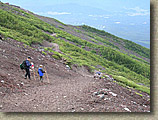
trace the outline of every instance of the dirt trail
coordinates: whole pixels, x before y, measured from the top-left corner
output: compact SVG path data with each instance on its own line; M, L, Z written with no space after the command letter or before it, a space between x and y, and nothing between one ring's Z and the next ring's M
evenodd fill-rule
M94 79L92 75L84 68L73 68L73 70L67 70L64 64L60 61L55 60L49 56L45 56L41 54L38 50L27 47L20 42L10 39L5 41L0 41L0 68L0 79L5 81L0 83L0 111L7 112L130 112L150 112L150 102L147 100L151 97L145 93L140 93L143 95L141 96L135 93L139 91L128 88L124 88L109 79ZM24 73L19 69L19 65L27 56L31 56L35 65L36 71L37 72L38 65L42 64L46 66L50 82L50 85L45 77L44 83L40 83L36 75L36 82L33 78L33 72L32 75L32 80L30 81L24 79ZM95 95L93 94L103 89L104 89L104 95L102 99L101 97L103 94ZM24 86L20 87L16 84L21 84L19 83L23 82Z

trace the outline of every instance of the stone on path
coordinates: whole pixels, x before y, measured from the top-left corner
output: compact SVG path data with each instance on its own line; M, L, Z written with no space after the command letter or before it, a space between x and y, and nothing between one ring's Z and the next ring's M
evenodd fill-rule
M125 108L123 109L129 112L132 112L127 108Z
M112 93L114 92L109 92L112 96L116 97L118 95L114 93Z

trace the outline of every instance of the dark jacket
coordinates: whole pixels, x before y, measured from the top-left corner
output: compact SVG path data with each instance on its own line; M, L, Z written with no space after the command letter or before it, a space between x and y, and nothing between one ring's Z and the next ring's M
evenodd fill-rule
M31 64L30 63L27 59L26 61L26 69L30 69Z

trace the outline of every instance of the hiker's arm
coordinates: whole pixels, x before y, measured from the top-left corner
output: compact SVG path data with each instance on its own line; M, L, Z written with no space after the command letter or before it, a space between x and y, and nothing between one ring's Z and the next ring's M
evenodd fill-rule
M41 71L42 73L46 73L45 72L42 68Z

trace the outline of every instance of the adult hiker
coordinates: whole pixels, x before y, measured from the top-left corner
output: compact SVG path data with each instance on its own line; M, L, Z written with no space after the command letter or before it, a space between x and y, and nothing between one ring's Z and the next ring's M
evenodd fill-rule
M25 68L24 68L26 72L25 77L25 79L27 79L27 75L30 80L31 80L30 75L30 66L32 66L31 62L30 64L31 60L31 58L30 55L27 59L26 61L25 59Z
M38 71L38 73L40 77L41 82L43 82L43 76L45 72L42 68L43 66L44 65L40 65Z

